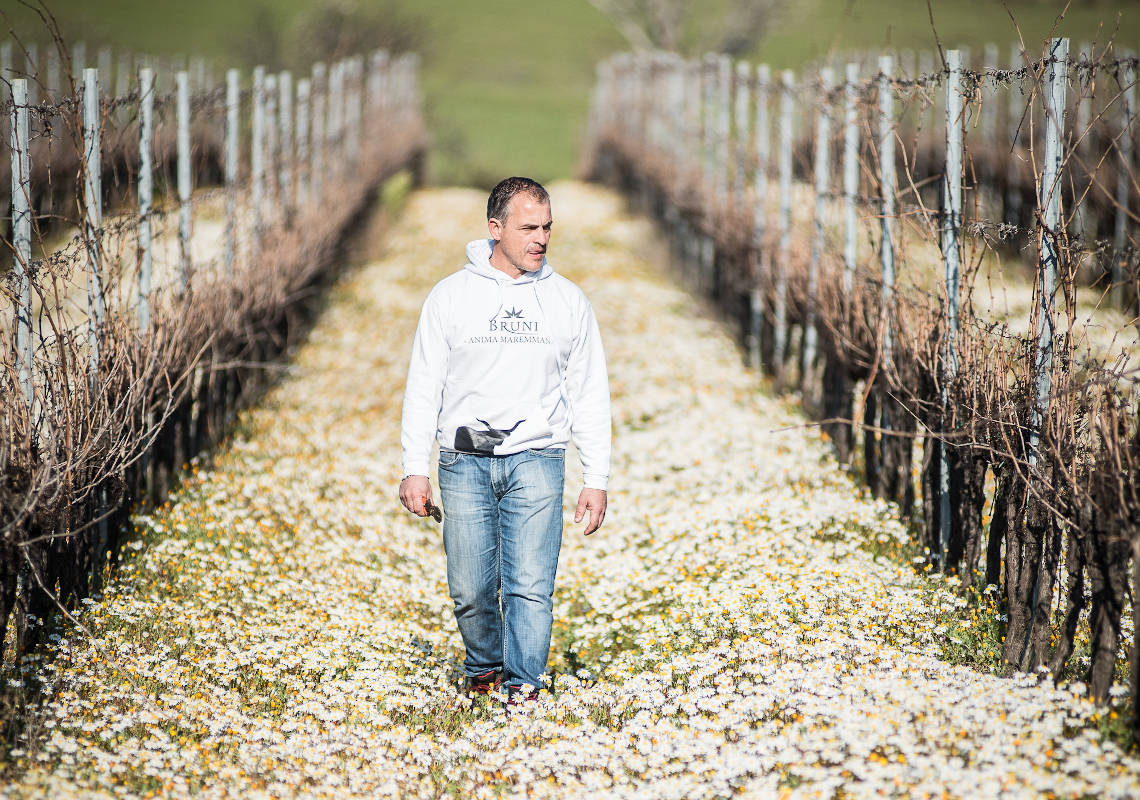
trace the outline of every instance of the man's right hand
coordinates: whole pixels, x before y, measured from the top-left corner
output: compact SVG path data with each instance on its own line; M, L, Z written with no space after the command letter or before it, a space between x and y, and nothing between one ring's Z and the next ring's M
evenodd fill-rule
M403 479L400 485L399 493L402 504L411 512L421 517L428 516L425 506L425 502L432 499L432 494L430 482L427 476L411 475Z

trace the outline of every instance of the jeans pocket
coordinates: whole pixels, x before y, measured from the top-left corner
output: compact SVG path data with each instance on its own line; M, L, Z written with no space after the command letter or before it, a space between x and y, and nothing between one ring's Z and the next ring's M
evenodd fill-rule
M459 461L462 454L458 451L446 449L441 449L439 456L439 466L445 468L454 466Z

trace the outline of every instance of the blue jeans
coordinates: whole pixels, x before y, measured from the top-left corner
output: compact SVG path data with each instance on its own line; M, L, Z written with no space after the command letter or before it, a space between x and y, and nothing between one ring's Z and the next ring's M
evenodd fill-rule
M474 455L445 449L440 454L438 477L444 514L443 530L449 588L458 625L466 650L465 672L470 677L501 669L506 687L541 687L540 676L545 672L551 637L554 582L561 542L565 453L563 449L530 450L507 456Z

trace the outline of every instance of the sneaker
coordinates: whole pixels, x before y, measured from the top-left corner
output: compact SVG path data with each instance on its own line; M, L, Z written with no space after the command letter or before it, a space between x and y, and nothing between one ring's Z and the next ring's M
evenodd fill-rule
M466 677L464 693L469 697L477 695L488 695L492 692L498 690L502 681L502 672L496 669L492 669L478 675Z

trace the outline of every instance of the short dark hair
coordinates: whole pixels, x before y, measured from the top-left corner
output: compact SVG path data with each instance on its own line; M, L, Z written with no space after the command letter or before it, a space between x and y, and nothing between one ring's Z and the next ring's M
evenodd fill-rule
M501 181L494 187L489 196L487 206L487 220L496 219L502 222L506 221L509 203L514 196L521 193L529 194L533 199L541 203L549 204L550 200L547 190L540 184L532 179L524 177L510 177Z

